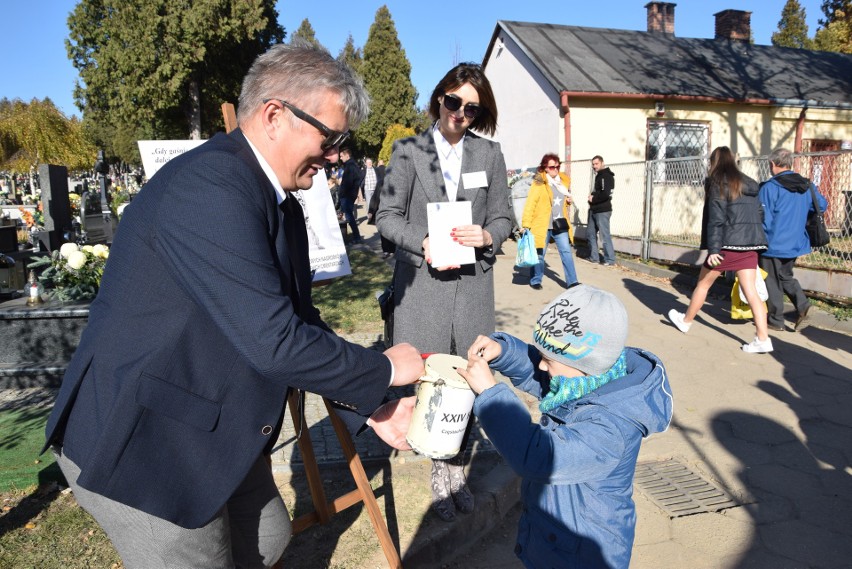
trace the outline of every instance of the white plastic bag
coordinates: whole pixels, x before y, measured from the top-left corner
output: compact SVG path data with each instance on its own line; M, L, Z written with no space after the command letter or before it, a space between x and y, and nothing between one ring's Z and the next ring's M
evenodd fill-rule
M764 280L767 273L758 266L756 270L755 286L760 300L764 302L768 300L768 291ZM744 304L748 304L745 294L742 287L738 287L740 299Z

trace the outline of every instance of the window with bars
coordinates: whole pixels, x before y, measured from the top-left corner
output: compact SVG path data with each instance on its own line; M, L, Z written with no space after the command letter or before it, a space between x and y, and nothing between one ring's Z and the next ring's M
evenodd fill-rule
M677 158L698 157L707 155L709 151L709 123L678 121L648 121L648 136L647 159L652 161ZM654 182L661 182L703 184L703 176L696 172L694 166L688 166L692 162L666 162L656 162L654 170Z

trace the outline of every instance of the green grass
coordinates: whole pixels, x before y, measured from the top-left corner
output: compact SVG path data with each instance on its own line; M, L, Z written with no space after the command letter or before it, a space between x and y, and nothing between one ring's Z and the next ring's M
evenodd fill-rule
M38 454L44 442L44 426L51 406L42 404L25 404L21 408L0 410L0 499L2 503L2 516L0 520L0 567L28 569L105 568L120 567L120 560L106 536L89 515L78 506L70 494L62 494L56 482L65 481L51 453Z
M392 269L374 253L353 249L348 252L352 274L335 280L330 284L313 288L313 302L321 312L323 320L333 329L339 333L380 333L383 327L375 292L384 290L391 281Z
M106 536L91 516L76 504L72 494L61 493L55 486L30 493L3 493L4 514L0 519L0 567L22 569L81 569L85 568L114 569L122 567L120 559Z
M41 484L63 479L51 453L38 454L44 443L44 428L50 406L31 406L20 409L10 409L0 410L0 463L0 493L12 490L22 490Z

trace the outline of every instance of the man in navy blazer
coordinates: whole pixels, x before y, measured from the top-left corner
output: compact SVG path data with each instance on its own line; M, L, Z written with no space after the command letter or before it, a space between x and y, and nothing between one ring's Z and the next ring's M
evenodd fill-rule
M310 188L313 178L367 113L369 100L360 80L323 50L279 44L257 59L245 77L239 101L238 130L217 136L165 165L127 208L113 244L97 298L91 305L89 321L64 380L46 429L46 446L52 447L78 502L96 518L113 542L127 567L267 567L277 562L290 538L290 521L264 457L274 443L282 422L286 395L291 387L316 393L336 402L352 432L369 423L388 444L403 449L414 398L382 405L388 386L413 383L424 370L418 352L408 344L381 353L347 343L328 329L311 302L311 279L304 217L289 191Z

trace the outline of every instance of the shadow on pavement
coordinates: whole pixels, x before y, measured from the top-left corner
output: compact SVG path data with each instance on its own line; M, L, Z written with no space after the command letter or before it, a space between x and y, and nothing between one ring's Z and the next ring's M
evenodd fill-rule
M624 278L623 282L626 289L652 312L660 315L660 322L673 327L666 316L669 310L674 309L684 313L688 305L692 289L685 291L686 297L678 296L666 290L632 278ZM719 289L715 288L716 284L724 280L720 278L714 285L695 321L699 325L707 327L723 336L727 336L739 344L745 341L750 341L749 335L754 332L751 328L741 336L734 334L713 322L714 317L726 322L740 322L751 326L752 320L735 321L730 318L730 295L721 294Z
M774 338L775 350L771 355L784 365L783 381L758 380L757 388L787 405L797 418L797 424L791 428L769 418L739 411L722 412L712 418L713 434L741 464L737 474L744 488L755 497L756 503L742 507L753 520L756 530L753 540L734 567L842 567L852 558L852 545L846 537L852 524L852 481L849 450L852 446L852 415L848 412L852 398L852 378L848 369L799 345L793 334ZM830 332L813 330L821 342L848 345L848 338Z

